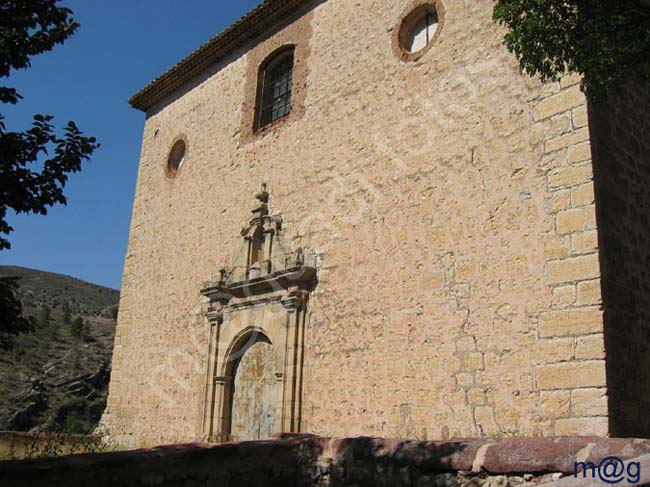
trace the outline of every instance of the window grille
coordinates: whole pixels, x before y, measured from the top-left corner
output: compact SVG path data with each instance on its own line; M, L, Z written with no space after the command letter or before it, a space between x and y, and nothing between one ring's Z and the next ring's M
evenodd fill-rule
M293 49L282 51L265 64L262 75L262 89L258 120L258 128L261 128L289 114L291 110L291 102L292 80L294 54Z

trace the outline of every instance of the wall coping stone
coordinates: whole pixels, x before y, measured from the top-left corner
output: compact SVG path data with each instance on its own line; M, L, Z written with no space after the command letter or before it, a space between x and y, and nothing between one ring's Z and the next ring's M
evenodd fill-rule
M442 441L420 441L363 437L336 439L307 435L276 435L270 440L218 444L198 443L177 444L137 450L73 455L56 458L0 462L0 484L4 478L35 470L47 471L127 466L133 463L187 459L191 456L204 456L212 462L233 459L268 458L277 457L279 461L287 454L295 453L299 457L306 452L317 452L320 458L343 464L352 460L407 465L430 471L468 471L502 474L528 473L535 474L558 472L573 475L574 462L583 461L597 462L608 456L616 456L625 461L650 453L650 439L587 437L510 438L501 440L479 439L457 439Z

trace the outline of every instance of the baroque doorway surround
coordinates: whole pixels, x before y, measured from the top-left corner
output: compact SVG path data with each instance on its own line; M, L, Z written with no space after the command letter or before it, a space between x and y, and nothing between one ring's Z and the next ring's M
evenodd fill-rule
M242 243L231 268L221 269L219 278L206 282L201 292L207 299L204 308L204 315L209 325L209 333L203 419L203 435L205 440L215 442L263 439L276 432L300 432L304 336L309 294L317 284L315 258L305 254L301 248L292 251L284 238L281 215L269 215L269 195L263 183L249 224L241 231Z

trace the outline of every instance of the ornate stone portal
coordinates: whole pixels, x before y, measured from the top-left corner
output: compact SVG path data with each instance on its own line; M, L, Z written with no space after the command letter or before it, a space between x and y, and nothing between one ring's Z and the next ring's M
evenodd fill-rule
M218 279L206 283L201 293L209 299L204 312L210 327L204 405L203 430L206 440L219 442L268 438L274 432L300 432L304 334L309 292L317 285L315 259L305 255L301 247L293 252L283 237L281 216L269 214L269 195L263 183L251 221L242 231L242 246L231 267L222 269Z

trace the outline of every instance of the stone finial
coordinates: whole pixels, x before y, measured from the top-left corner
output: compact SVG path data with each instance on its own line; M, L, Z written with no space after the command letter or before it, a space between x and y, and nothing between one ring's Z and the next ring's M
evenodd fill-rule
M261 191L254 196L259 202L256 207L252 212L254 216L253 222L252 223L261 218L267 216L269 212L268 209L269 194L266 189L267 188L267 184L263 182L261 186Z
M220 274L219 283L220 284L222 285L226 283L227 273L227 269L225 268L221 268L219 271Z
M255 198L263 204L267 204L269 200L269 194L267 191L267 185L264 181L261 185L261 191L255 195Z
M300 266L304 264L304 251L302 247L298 247L298 248L295 253L295 264Z

